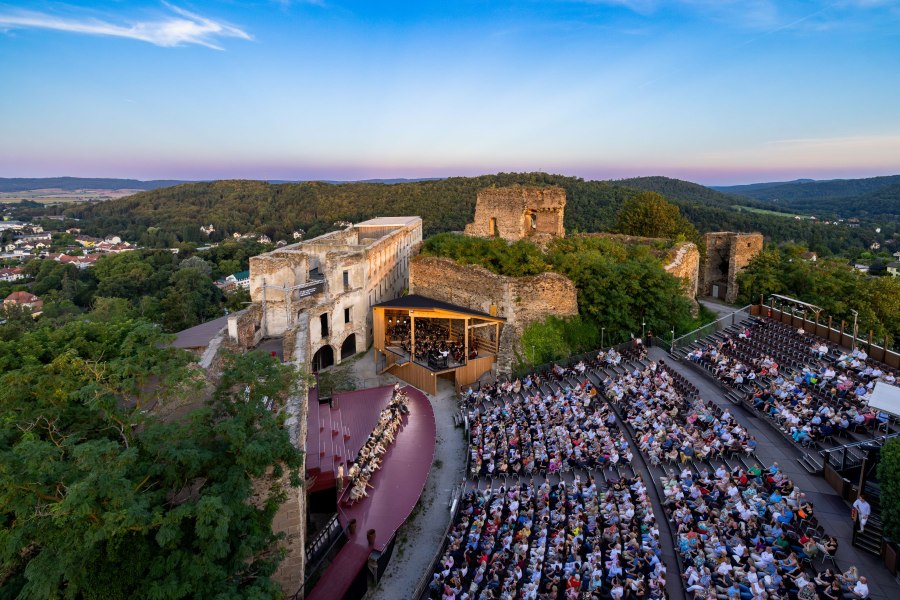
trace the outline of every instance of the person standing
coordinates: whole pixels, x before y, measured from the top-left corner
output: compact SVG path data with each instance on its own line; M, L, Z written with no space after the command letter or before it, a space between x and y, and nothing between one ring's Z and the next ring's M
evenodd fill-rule
M863 532L867 521L871 513L871 506L861 494L855 501L852 506L856 511L860 526L859 532Z

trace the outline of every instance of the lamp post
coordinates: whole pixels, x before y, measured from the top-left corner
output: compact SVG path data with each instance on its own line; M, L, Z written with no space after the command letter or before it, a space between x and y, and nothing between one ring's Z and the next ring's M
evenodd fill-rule
M670 354L674 354L675 350L675 327L673 326L671 333L672 337Z
M643 341L645 336L645 328L646 322L644 321L642 321L642 335L641 339L643 343Z
M850 309L854 316L853 331L853 335L852 350L856 350L857 328L858 310Z
M604 337L605 327L601 327L601 348L605 347L604 346Z

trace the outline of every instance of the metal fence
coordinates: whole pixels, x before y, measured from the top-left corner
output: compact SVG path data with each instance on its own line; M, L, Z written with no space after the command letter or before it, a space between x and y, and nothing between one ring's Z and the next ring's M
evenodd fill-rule
M523 365L513 371L513 379L517 378L521 378L530 373L543 373L547 371L557 364L564 367L574 365L583 360L591 360L595 358L600 351L608 352L610 349L615 348L617 352L621 352L632 347L632 341L629 340L618 344L614 346L610 346L575 355L571 355L564 358L539 365Z
M733 325L740 322L751 315L751 309L752 305L747 305L715 321L674 339L675 340L669 340L667 349L673 354L679 349L691 344L698 340L720 331L724 330Z
M859 448L864 450L867 446L874 444L878 446L882 446L890 439L900 437L900 433L893 433L882 436L872 438L874 439L855 442L832 448L818 451L828 463L839 473L844 470L861 464L865 451L861 454L854 453L853 450Z
M442 536L442 541L437 550L428 568L425 570L420 578L412 598L417 600L426 597L432 574L435 570L447 546L449 539L449 534L455 522L461 503L466 484L466 478L456 485L451 493L448 508L450 512L450 517L446 528Z

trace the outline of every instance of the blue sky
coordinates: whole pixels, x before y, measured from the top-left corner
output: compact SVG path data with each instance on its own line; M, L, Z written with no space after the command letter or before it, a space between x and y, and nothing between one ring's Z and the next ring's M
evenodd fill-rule
M900 173L900 0L575 0L352 2L343 0L104 2L0 1L0 176L103 176L147 178L345 179L471 175L491 172L541 170L598 179L660 174L711 184L808 177L828 178Z

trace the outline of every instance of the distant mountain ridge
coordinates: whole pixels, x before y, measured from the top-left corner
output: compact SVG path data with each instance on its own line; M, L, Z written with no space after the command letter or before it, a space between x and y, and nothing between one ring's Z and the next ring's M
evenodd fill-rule
M868 178L850 179L816 180L803 179L787 182L777 182L732 186L714 186L710 188L724 193L733 194L764 201L784 203L789 206L795 201L812 199L823 200L853 198L874 192L880 189L900 183L900 175L892 175Z
M122 189L151 190L178 185L191 182L176 180L156 180L144 181L132 179L102 178L57 177L49 178L0 178L0 192L20 192L43 189L59 189L65 191L73 191L85 189L94 190L117 190Z
M65 191L90 190L118 190L129 189L146 191L190 183L197 183L201 181L177 180L145 180L110 178L86 178L65 176L63 177L37 178L0 178L0 192L11 193L47 189L57 189ZM444 178L387 178L383 179L370 179L354 181L326 180L320 182L338 185L348 183L370 183L393 184L440 180ZM268 183L275 184L300 183L307 180L269 180Z
M799 180L792 182L778 182L737 186L718 186L712 189L765 203L770 208L795 211L822 217L861 218L897 220L900 215L900 174L860 179L810 180Z

